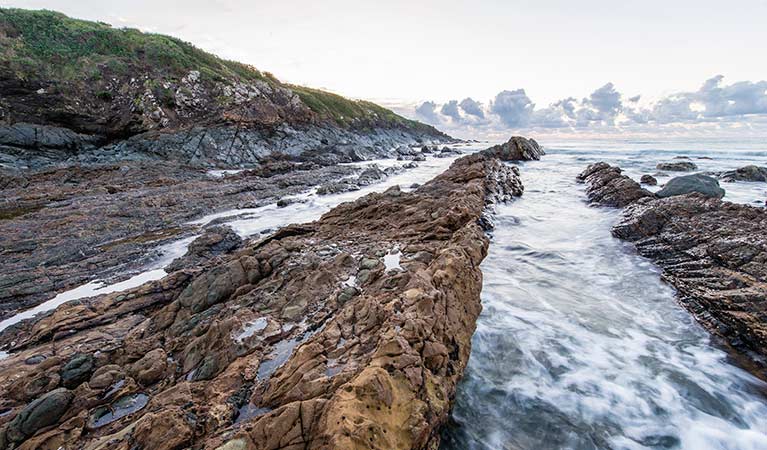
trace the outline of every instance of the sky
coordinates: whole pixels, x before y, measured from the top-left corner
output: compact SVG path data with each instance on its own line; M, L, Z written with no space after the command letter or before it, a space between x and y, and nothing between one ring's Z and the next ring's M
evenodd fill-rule
M174 35L218 55L248 63L276 75L281 80L330 90L350 97L374 100L409 116L427 121L429 102L433 102L437 112L430 120L441 128L470 132L534 126L551 130L558 119L550 107L570 98L576 99L576 109L596 111L588 121L586 112L566 117L567 129L622 126L643 114L645 123L656 123L655 116L646 114L665 100L667 109L677 106L667 102L679 94L695 94L709 80L722 78L719 87L741 82L756 83L755 93L767 77L766 41L767 0L740 0L733 2L702 0L645 0L641 2L540 0L536 1L366 0L129 0L0 0L0 6L58 10L72 16ZM611 89L618 93L621 105L607 113L588 101L595 92L608 110ZM465 107L485 114L486 123L480 123L459 104L466 98ZM525 96L533 106L525 111ZM727 126L734 124L730 114Z

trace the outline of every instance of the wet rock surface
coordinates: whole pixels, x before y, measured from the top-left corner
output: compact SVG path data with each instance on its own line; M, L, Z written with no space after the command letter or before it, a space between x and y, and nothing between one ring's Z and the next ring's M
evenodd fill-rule
M756 182L767 182L767 167L762 167L754 165L749 165L730 171L723 172L717 175L725 182L739 181Z
M688 161L677 161L673 162L660 163L656 165L657 170L672 171L693 171L697 169L697 165L692 162Z
M535 140L519 136L513 136L505 143L491 147L483 151L486 155L497 157L503 160L513 161L539 160L541 156L546 155L543 149Z
M480 309L481 264L489 243L481 224L487 207L523 193L517 170L480 154L458 159L449 170L409 194L394 188L340 205L313 223L287 226L260 240L250 241L230 255L221 255L131 290L64 304L47 316L22 323L0 335L0 344L12 353L0 362L0 390L11 394L1 398L0 408L12 411L0 418L0 443L20 443L20 448L142 448L175 449L423 448L437 443L437 427L446 420L455 390L469 356L471 338ZM43 419L28 421L32 412Z
M698 193L711 198L723 198L725 194L725 190L721 188L718 182L715 178L700 174L689 175L673 178L666 183L661 190L657 191L655 195L662 198L687 194L692 193Z
M253 170L217 178L202 170L173 164L129 162L95 167L75 166L51 170L16 172L0 172L0 176L22 178L26 183L6 183L0 186L0 284L0 321L18 310L28 308L53 297L56 293L91 281L94 277L102 280L140 268L157 259L157 247L174 240L200 233L199 227L187 223L206 214L229 209L263 206L286 196L301 193L320 183L356 175L362 169L346 165L324 166L286 161L276 161ZM206 231L192 246L185 260L194 265L206 258L231 251L236 245L236 238L231 231ZM179 268L188 263L177 261L175 267Z
M640 254L653 260L663 271L662 278L676 288L678 300L689 310L711 331L722 338L733 348L750 357L757 365L756 372L764 378L767 372L767 209L726 202L697 193L664 198L642 197L628 203L613 231L616 237L633 243ZM586 179L590 190L603 181L597 175ZM615 194L627 198L633 197L634 188L625 183L626 194Z
M629 177L622 174L621 169L603 162L599 162L588 166L578 177L579 181L587 184L587 198L590 203L606 206L619 207L623 207L641 198L650 197L654 196L652 193L644 189L637 183Z

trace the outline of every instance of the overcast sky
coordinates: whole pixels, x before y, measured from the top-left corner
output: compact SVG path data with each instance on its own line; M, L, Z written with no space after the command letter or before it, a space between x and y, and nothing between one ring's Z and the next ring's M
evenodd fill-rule
M440 105L469 97L488 107L500 92L522 90L540 109L569 97L583 100L610 82L625 100L641 93L640 103L647 105L676 93L697 91L705 81L721 74L730 82L767 80L767 25L767 0L738 0L734 2L703 0L644 0L640 2L585 0L500 1L400 0L377 1L355 0L0 0L2 6L55 9L76 17L174 35L224 57L239 60L271 72L284 81L324 88L349 96L382 101L391 105L406 104L419 105L428 100Z

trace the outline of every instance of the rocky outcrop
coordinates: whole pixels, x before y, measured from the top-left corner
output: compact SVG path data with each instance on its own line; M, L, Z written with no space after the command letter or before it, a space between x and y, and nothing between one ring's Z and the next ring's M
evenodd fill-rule
M505 143L493 146L483 151L486 155L499 158L506 161L520 161L539 160L545 153L543 149L534 139L530 139L518 136L513 136Z
M643 184L650 186L654 186L658 183L656 178L651 175L647 174L643 174L640 179L640 183Z
M767 167L762 167L754 165L749 165L731 171L727 171L717 175L725 182L739 181L756 182L767 182Z
M692 162L686 161L680 161L676 162L672 162L660 163L656 165L657 170L674 171L692 171L697 170L697 165Z
M124 162L118 165L101 165L97 167L73 167L24 173L0 171L0 178L23 179L23 183L8 182L0 192L0 317L0 321L17 310L28 308L51 298L58 292L81 285L94 279L108 280L118 274L129 273L156 260L158 248L167 243L202 232L198 226L188 222L207 214L238 208L251 208L273 203L284 197L304 192L319 184L354 176L364 169L345 165L330 166L282 161L276 161L252 170L221 178L212 176L203 170L165 163ZM229 231L225 236L212 232L192 245L190 257L196 258L194 265L233 246L235 239Z
M252 241L230 256L221 256L128 291L65 304L46 317L30 321L0 335L0 345L13 353L0 362L0 404L0 443L20 443L19 448L220 449L421 448L436 446L439 426L446 420L456 387L468 359L471 339L480 309L481 264L489 244L481 223L487 207L523 193L517 170L480 154L458 159L449 170L409 194L395 188L340 205L314 223L288 226L261 240ZM59 401L20 437L15 431L51 392L72 392L71 402ZM59 390L65 378L69 391Z
M685 176L677 177L670 180L661 188L655 195L662 198L687 194L695 192L711 198L723 198L725 194L725 190L720 187L718 181L714 178L700 174L694 174Z
M760 368L754 370L767 378L767 266L767 209L725 202L696 193L663 198L643 196L628 203L612 232L616 237L633 243L640 254L653 260L663 271L663 279L675 287L680 302L698 318L701 323L736 349L751 357ZM617 184L625 193L612 193L613 197L629 199L635 196L636 189L628 183ZM594 186L601 184L603 180L596 176L585 180ZM615 174L608 174L605 179L613 179Z
M652 193L644 189L637 183L629 177L621 174L621 169L602 162L589 165L582 173L578 175L578 181L587 184L587 196L590 203L606 206L617 207L623 207L635 201L640 198L653 197Z

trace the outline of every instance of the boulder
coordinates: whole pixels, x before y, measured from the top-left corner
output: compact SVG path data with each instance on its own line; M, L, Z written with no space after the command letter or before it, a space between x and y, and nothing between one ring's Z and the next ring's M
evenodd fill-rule
M499 158L504 161L539 160L541 156L545 155L544 151L534 139L529 139L518 136L513 136L506 143L497 145L482 151L482 153Z
M174 260L166 269L169 272L199 265L208 260L217 256L230 253L241 246L243 241L237 233L230 226L214 226L206 229L203 234L194 240L189 246L185 255Z
M599 162L589 166L577 177L578 181L587 184L587 195L589 203L615 207L623 207L641 198L648 197L654 197L652 193L644 189L635 181L626 175L622 175L620 168L608 164L604 162Z
M692 162L686 161L679 161L673 162L660 163L656 165L657 170L676 171L693 171L697 169L697 165Z
M34 434L41 429L57 423L67 410L74 396L72 392L65 388L59 388L49 392L36 400L25 406L8 426L6 433L7 439L12 442L19 442Z
M657 185L657 179L651 175L647 174L643 175L640 180L641 184L645 184L648 185L653 186Z
M761 167L754 165L748 165L734 170L721 173L719 176L723 181L729 182L736 181L759 182L767 182L767 167Z
M678 177L672 179L664 185L662 189L655 194L662 198L687 194L695 192L702 194L707 197L721 199L725 194L725 190L720 187L718 181L714 178L705 175L697 174Z
M94 359L92 355L88 354L76 354L61 370L60 375L62 384L66 387L73 388L90 379L91 374L95 368Z

